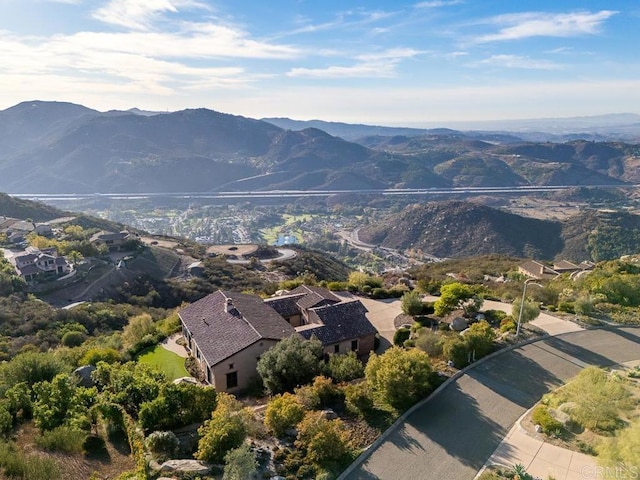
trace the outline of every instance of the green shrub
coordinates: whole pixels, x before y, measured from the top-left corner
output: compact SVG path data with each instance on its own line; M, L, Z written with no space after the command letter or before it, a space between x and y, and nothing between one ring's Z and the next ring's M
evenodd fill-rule
M559 311L572 314L575 313L574 308L574 302L566 301L561 301L563 302L559 302L558 307L557 307Z
M83 355L79 361L79 365L97 365L98 362L103 361L110 364L122 361L122 356L116 349L110 348L91 348Z
M411 333L410 329L405 327L400 327L394 334L393 341L394 345L398 346L402 346L406 340L410 338Z
M443 350L442 345L442 336L427 329L423 329L415 341L415 346L427 353L431 357L436 357L442 355Z
M323 376L319 376L314 379L313 384L300 387L295 390L296 396L302 405L307 409L312 410L338 405L344 400L344 395L341 389L332 382L329 378Z
M513 319L510 317L506 317L501 320L500 325L500 331L501 333L510 332L515 332L517 328L517 326Z
M543 405L539 405L532 411L532 420L535 424L539 425L544 433L548 435L554 434L557 430L561 430L563 427L562 423L559 422L552 417L547 407Z
M327 365L329 376L337 382L345 382L364 377L364 365L357 357L355 352L352 351L346 354L340 354L330 355Z
M145 439L145 445L156 461L163 461L173 456L177 452L179 445L179 440L173 432L169 431L154 431Z
M368 415L373 410L374 404L372 393L369 388L366 382L362 382L354 385L348 385L345 389L345 403L348 410L355 415L364 416Z
M269 402L265 411L265 418L264 422L268 429L277 437L282 437L288 429L292 428L304 418L304 408L295 396L289 393L286 393L280 396L277 396Z
M23 452L13 444L0 442L0 466L2 469L5 477L12 479L45 480L56 480L61 478L61 473L55 461L49 458L44 458L38 455L30 455Z
M47 451L68 453L70 454L83 452L83 443L87 433L80 430L63 425L49 431L45 431L40 435L35 438L35 443L42 449Z
M61 345L68 347L77 347L81 345L85 341L87 337L84 333L77 331L67 331L63 336L61 340Z

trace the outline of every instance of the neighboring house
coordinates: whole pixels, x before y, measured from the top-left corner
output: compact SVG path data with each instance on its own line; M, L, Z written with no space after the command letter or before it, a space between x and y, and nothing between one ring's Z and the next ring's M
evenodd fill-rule
M270 305L295 328L297 332L307 339L315 337L322 342L326 354L354 351L361 357L366 357L374 348L375 335L377 331L366 316L367 310L359 300L353 300L345 301L327 289L320 287L303 285L289 292L288 294L266 299L265 303Z
M257 374L256 368L258 360L263 353L284 338L295 334L294 328L258 296L236 293L218 291L203 298L182 309L179 313L182 324L182 331L188 347L202 369L207 382L215 387L217 391L237 392L247 388L252 380Z
M54 248L48 248L40 250L30 247L24 253L15 255L11 260L15 267L17 274L21 276L25 281L32 281L40 277L49 276L60 276L71 272L72 266L68 263L64 257L59 257Z
M559 273L553 269L541 263L534 260L530 260L518 266L518 271L524 275L528 277L536 279L553 278L559 275Z
M132 239L132 235L128 231L115 232L102 231L95 234L90 238L90 242L97 247L104 245L111 251L121 251L126 243L127 242Z
M0 233L4 233L10 243L19 243L25 240L27 234L34 233L44 236L51 236L53 233L51 226L45 223L35 223L31 221L22 220L9 217L0 216Z

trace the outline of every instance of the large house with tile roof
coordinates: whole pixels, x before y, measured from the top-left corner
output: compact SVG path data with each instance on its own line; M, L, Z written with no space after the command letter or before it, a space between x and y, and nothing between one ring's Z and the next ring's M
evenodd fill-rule
M205 380L219 391L237 392L247 388L253 378L257 375L256 366L261 355L283 338L296 334L294 328L258 296L224 291L218 291L203 298L180 310L179 314L182 324L182 332L191 353L198 362L204 374Z
M326 355L354 351L361 357L366 357L373 349L377 331L366 316L367 310L359 300L344 299L321 287L301 286L286 294L263 300L259 296L219 291L209 295L182 309L179 313L182 324L182 331L188 348L201 367L206 381L220 391L235 393L248 387L257 373L257 363L261 355L283 338L297 334L306 339L317 338L322 344Z

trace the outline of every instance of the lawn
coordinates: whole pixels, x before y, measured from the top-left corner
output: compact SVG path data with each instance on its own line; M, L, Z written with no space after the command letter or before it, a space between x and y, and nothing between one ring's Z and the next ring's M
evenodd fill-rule
M139 355L138 360L140 362L156 366L165 373L168 379L171 380L189 375L184 366L184 361L185 359L174 353L167 350L158 344L156 347L145 351Z

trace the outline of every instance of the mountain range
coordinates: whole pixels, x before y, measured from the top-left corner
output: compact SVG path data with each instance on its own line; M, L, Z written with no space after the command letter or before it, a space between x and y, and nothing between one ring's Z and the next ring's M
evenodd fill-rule
M70 103L31 101L0 111L0 191L11 193L68 193L185 192L278 190L416 188L475 186L563 185L613 185L638 182L640 147L620 142L597 142L578 140L559 144L528 142L510 134L462 132L444 129L421 131L406 129L389 131L382 127L359 128L362 135L355 143L313 127L297 130L282 128L269 122L200 109L164 113L144 112L135 110L100 112Z
M359 238L365 242L399 250L414 249L440 257L468 257L487 254L498 254L547 260L596 261L613 259L640 251L640 217L629 212L586 210L579 212L563 221L545 220L525 217L483 205L458 201L447 201L411 205L381 221L369 224L359 229Z

